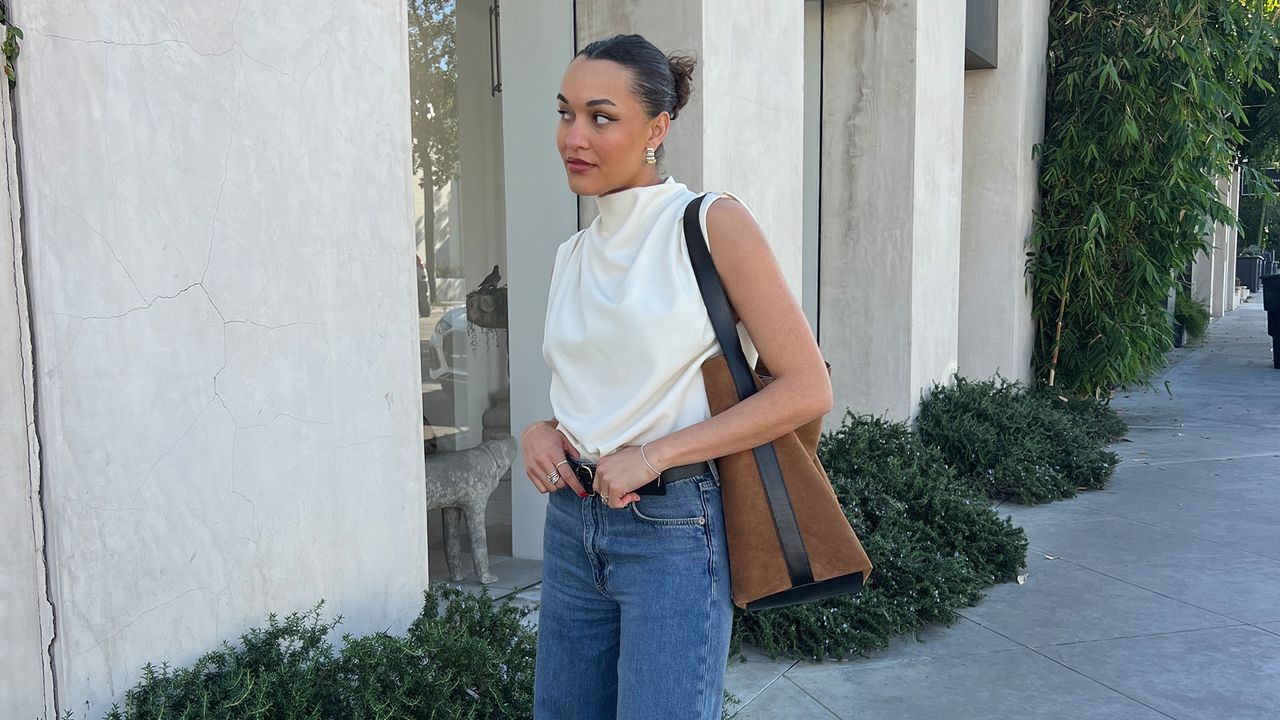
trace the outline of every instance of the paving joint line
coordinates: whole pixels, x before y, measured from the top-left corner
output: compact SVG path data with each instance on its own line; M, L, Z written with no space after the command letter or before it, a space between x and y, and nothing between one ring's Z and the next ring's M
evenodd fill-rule
M1191 602L1165 594L1154 589L1143 586L1129 580L1115 576L1098 569L1090 567L1081 563L1058 556L1054 562L1064 562L1080 568L1159 596L1238 623L1248 624L1248 621L1206 608ZM1039 548L1035 548L1039 553L1050 554Z
M799 661L797 660L792 660L789 665L748 699L740 704L738 710L733 711L735 715L740 711L771 687L780 679L784 677Z
M1068 647L1121 640L1127 640L1176 635L1197 632L1245 627L1257 627L1245 622L1231 622L1233 623L1197 628L1190 628L1178 630L1162 631L1148 633L1082 640L1059 643L1052 643L1039 647ZM1255 628L1261 630L1263 628Z
M824 703L810 693L802 686L787 676L786 680L791 683L791 685L810 698L820 707L827 711L831 715L839 720L848 720L845 716L835 712Z
M1017 651L1022 648L998 648L994 649L933 655L924 655L907 657L889 658L851 665L859 669L866 668L867 669L931 661L967 658L981 658L986 656ZM981 627L986 628L970 618L961 614L961 610L956 612L961 618L973 622Z
M1128 466L1137 466L1160 467L1170 465L1177 465L1250 459L1266 457L1280 457L1280 452L1272 451L1265 452L1228 456L1163 461L1157 462L1146 462L1135 459L1130 460ZM1121 464L1117 469L1125 465Z
M1280 562L1280 556L1274 556L1223 542L1199 535L1191 531L1184 530L1182 526L1170 527L1151 521L1123 516L1107 510L1086 505L1097 512L1118 519L1136 523L1157 529L1166 530L1225 548L1267 559ZM1230 500L1225 498L1218 498L1214 496L1208 496L1217 499ZM1245 507L1253 508L1254 506L1245 505Z
M1245 502L1238 499L1210 492L1200 488L1192 487L1186 487L1171 483L1157 483L1162 485L1166 485L1173 488L1205 497L1236 504L1249 509L1264 510L1273 509L1273 505L1264 501L1260 504L1256 504L1252 502ZM1132 479L1130 482L1144 482L1151 483L1157 481Z
M1040 651L975 620L975 622L989 631L1004 638L1065 669L1118 695L1149 709L1158 714L1171 720L1179 720L1174 716L1166 713L1136 698L1054 658L1046 655Z

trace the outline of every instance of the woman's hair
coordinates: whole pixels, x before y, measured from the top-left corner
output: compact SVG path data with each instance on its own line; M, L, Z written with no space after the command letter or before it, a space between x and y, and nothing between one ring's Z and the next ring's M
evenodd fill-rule
M633 90L652 119L665 110L673 121L688 101L692 90L692 78L696 60L688 56L676 54L666 55L645 38L637 34L626 34L595 41L584 47L575 56L613 61L631 70L633 77ZM660 158L663 150L661 146L656 150Z

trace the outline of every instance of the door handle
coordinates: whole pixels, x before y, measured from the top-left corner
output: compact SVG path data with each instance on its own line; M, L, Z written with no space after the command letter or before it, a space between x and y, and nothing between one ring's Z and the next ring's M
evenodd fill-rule
M493 0L489 10L491 81L491 96L495 96L502 91L502 83L500 37L500 13L499 0Z

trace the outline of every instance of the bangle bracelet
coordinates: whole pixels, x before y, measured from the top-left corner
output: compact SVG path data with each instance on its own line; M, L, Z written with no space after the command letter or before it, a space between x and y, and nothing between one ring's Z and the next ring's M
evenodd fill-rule
M660 476L662 473L652 466L647 459L647 457L644 452L644 447L648 442L641 444L640 449L642 456L642 458L651 471Z

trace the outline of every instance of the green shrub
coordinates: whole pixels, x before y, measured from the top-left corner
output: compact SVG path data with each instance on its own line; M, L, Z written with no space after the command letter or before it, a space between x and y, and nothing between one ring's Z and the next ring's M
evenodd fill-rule
M1019 383L997 377L991 380L973 381L957 376L949 386L935 383L929 396L922 402L916 425L923 442L938 449L959 477L991 499L1033 504L1074 496L1078 490L1104 488L1119 459L1103 447L1125 428L1110 409L1096 400L1066 400L1048 391L1029 391Z
M1174 318L1185 330L1189 338L1196 340L1202 339L1205 335L1210 321L1210 313L1204 305L1196 301L1184 290L1180 289L1176 292L1175 301Z
M533 705L536 633L520 623L528 611L506 599L497 605L485 589L483 596L446 586L437 591L427 590L423 609L402 638L382 633L349 639L342 655L344 675L352 697L355 719L421 716L427 707L431 718L529 718Z
M239 649L224 641L222 648L203 655L190 668L174 670L167 663L157 666L147 663L141 681L126 693L124 710L114 707L107 715L108 720L135 720L167 718L193 719L235 719L265 716L282 719L347 716L346 703L339 686L336 658L326 636L341 619L326 623L319 619L320 602L309 611L289 614L282 622L272 612L266 628L251 628L242 635Z
M251 718L350 720L398 717L427 717L444 719L528 717L531 711L536 635L520 621L528 611L507 600L497 603L486 593L477 597L457 588L444 587L424 591L424 608L403 637L382 632L360 637L343 634L344 649L338 654L326 638L341 619L322 623L319 613L323 600L306 613L292 613L280 621L271 613L266 628L252 628L243 634L238 648L224 642L222 648L204 655L187 669L147 664L141 681L126 693L124 708L112 707L107 720L247 720Z
M892 637L915 631L932 622L954 623L957 608L974 604L985 586L1014 579L1024 565L1027 542L1023 531L997 516L987 500L957 480L937 451L924 446L905 424L846 412L840 428L824 434L818 450L836 493L875 566L866 587L857 595L792 607L750 612L736 610L732 650L738 652L745 641L775 658L780 655L817 660L863 654L886 647Z
M1109 445L1123 438L1128 433L1128 426L1109 405L1090 397L1072 397L1060 394L1052 388L1041 388L1031 391L1042 395L1044 401L1055 404L1069 415L1072 422L1084 432L1091 439L1103 445Z

